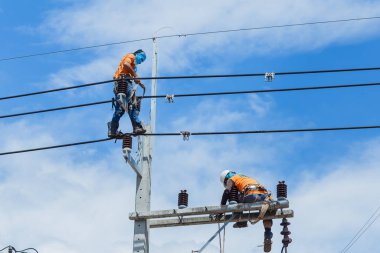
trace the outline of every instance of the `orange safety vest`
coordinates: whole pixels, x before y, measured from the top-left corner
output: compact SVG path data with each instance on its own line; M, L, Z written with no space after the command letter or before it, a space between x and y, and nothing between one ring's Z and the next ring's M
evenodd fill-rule
M123 74L130 76L131 73L128 72L124 65L125 62L128 62L134 70L136 68L135 55L133 54L127 53L122 59L117 70L114 75L114 79L120 78L119 77Z
M230 178L234 183L238 190L240 192L246 195L253 194L267 194L268 192L258 181L254 179L244 175L240 174L236 174ZM253 190L247 190L248 187L252 185L257 187L257 189Z

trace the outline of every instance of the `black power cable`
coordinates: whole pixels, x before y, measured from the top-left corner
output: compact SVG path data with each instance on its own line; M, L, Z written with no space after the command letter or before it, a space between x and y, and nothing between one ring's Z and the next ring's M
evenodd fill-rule
M239 32L245 31L260 30L278 28L295 27L300 26L315 25L332 23L349 22L356 21L373 20L380 19L380 16L372 16L374 17L351 18L347 19L331 20L320 21L300 23L277 25L266 26L245 28L233 29L213 31L201 32L182 34L176 34L161 36L144 38L124 41L107 43L103 44L93 45L75 48L38 53L26 55L9 57L5 58L0 58L0 61L6 61L32 57L48 55L82 50L103 47L144 41L155 39L169 38L178 37L186 37L202 35L206 35L222 33Z
M194 79L217 78L229 78L248 77L252 77L265 76L265 73L248 73L244 74L237 74L203 75L181 76L173 76L151 77L140 77L136 79L143 80L150 80L154 79L159 80L182 79ZM366 68L351 68L339 69L317 70L296 71L290 72L278 72L274 74L278 76L281 75L292 75L315 74L331 73L348 72L373 71L380 70L380 67L368 67ZM103 81L73 86L61 88L42 91L15 95L3 97L0 97L0 100L4 100L23 97L42 94L61 91L67 90L98 85L113 82L116 80L107 80ZM126 78L132 81L137 78Z
M264 90L252 90L242 91L220 92L203 93L183 94L176 94L178 95L173 94L174 97L188 97L207 96L230 95L248 94L259 93L285 92L310 90L329 89L347 88L362 87L379 86L380 83L375 83L350 84L322 86L296 87L297 88L284 88ZM112 102L112 100L107 100L103 101L76 105L61 107L34 111L14 114L2 115L1 114L0 119L4 118L8 118L41 113L49 112L82 107L104 104ZM166 98L167 95L158 95L156 96L150 96L138 97L143 99L148 98Z
M21 250L16 250L13 246L9 245L10 246L7 246L0 250L0 252L5 251L3 250L8 249L8 252L23 253L28 253L26 252L32 250L35 251L37 253L39 252L34 248L28 248Z
M380 125L373 125L371 126L360 126L342 127L320 128L283 129L273 130L261 130L239 131L234 131L212 132L195 132L193 133L187 132L189 137L191 135L195 136L216 135L226 135L249 134L259 134L282 133L309 132L335 131L355 130L376 129L380 129ZM113 140L111 137L102 139L87 141L59 145L29 149L24 150L12 151L0 153L0 155L7 155L21 153L36 151L51 149L80 145L93 143L102 142ZM150 136L184 136L184 132L177 133L146 133L141 135ZM134 135L136 134L130 133L126 133L126 135Z
M47 109L34 111L20 113L14 114L2 115L1 114L0 119L7 118L22 116L27 115L43 113L48 112L63 110L75 108L85 107L90 106L98 105L112 102L112 100L105 100L107 101L102 101L90 103L75 105L62 107L54 108Z

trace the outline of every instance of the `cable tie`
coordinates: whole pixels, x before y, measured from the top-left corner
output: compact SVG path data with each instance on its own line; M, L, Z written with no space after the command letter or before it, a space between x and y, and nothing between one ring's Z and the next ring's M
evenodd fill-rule
M188 141L190 137L191 133L188 131L180 131L180 133L182 136L184 141Z
M165 97L167 103L174 103L174 96L176 95L172 94L172 95L167 94Z
M275 73L273 72L266 72L265 75L265 81L268 82L272 82L275 77Z

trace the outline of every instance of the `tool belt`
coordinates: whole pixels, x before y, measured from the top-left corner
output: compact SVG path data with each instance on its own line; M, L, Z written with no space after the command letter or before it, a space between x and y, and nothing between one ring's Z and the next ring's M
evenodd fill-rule
M260 184L250 184L252 185L248 185L243 189L243 193L244 195L253 194L268 194L268 192L265 187Z

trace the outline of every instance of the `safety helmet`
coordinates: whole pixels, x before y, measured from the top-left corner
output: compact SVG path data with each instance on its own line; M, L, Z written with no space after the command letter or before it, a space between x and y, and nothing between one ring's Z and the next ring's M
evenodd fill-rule
M221 172L220 176L220 180L223 185L224 186L225 186L225 182L226 176L232 171L228 170L225 170Z
M138 50L133 53L135 55L136 63L136 64L140 64L146 60L146 56L145 52L141 49Z

